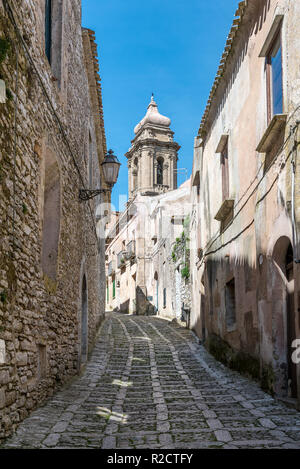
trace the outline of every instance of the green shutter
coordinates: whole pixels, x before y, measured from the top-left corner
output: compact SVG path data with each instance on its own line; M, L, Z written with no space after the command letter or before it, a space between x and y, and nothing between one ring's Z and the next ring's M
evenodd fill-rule
M115 298L115 280L113 280L113 298Z

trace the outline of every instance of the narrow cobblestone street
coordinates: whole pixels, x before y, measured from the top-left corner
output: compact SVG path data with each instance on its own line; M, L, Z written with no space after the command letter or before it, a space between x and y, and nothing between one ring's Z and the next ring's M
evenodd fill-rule
M35 411L21 425L16 434L5 443L4 448L140 448L157 449L170 448L300 448L300 415L297 411L287 408L262 391L256 384L224 367L213 359L198 342L192 333L176 324L153 317L127 316L115 313L108 316L102 326L95 349L83 375L53 397L42 407Z

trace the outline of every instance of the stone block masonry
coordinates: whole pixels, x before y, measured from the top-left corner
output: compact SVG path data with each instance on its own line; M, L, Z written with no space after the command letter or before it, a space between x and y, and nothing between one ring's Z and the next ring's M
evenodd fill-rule
M101 281L104 275L101 259L105 256L97 239L94 218L96 202L79 203L79 189L100 185L99 164L105 150L105 138L99 143L96 130L95 103L91 102L93 95L90 91L95 77L87 73L87 67L94 67L84 55L81 30L81 1L62 2L62 9L53 9L52 52L50 64L45 53L45 17L44 2L16 0L0 2L0 75L6 86L6 102L0 105L0 343L0 439L9 435L28 414L78 371L85 361L93 346L97 328L104 315L104 294ZM58 47L60 54L55 56Z

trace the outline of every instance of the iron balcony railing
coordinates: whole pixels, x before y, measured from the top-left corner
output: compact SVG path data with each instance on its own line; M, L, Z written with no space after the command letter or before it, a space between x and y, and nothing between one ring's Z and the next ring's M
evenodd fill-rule
M120 268L124 266L125 264L125 260L123 251L120 251L117 255L117 268Z
M108 276L110 276L114 274L116 269L115 268L115 261L111 261L108 265Z
M127 245L126 250L127 250L127 254L128 258L132 259L133 258L134 258L136 254L135 249L135 240L130 241Z

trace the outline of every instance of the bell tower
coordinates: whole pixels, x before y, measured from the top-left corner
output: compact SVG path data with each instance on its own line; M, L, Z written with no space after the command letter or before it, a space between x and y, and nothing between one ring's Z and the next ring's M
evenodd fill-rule
M173 139L174 133L170 128L171 122L169 118L164 116L159 113L157 105L152 95L151 100L148 106L146 115L134 129L135 137L132 141L130 149L125 155L128 160L129 196L129 200L133 199L137 193L144 195L157 195L177 188L177 162L178 158L177 154L180 147Z

